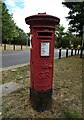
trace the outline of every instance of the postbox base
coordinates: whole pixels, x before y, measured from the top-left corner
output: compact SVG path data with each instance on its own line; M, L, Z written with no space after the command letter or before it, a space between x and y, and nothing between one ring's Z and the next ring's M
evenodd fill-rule
M46 92L40 91L35 91L30 88L30 101L33 108L38 111L44 111L50 109L52 105L52 89L45 91Z

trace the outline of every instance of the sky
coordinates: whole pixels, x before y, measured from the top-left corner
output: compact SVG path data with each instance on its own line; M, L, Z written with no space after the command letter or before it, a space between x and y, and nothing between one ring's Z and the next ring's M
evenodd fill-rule
M46 14L52 15L57 17L60 18L60 24L64 26L65 27L65 31L66 31L68 27L68 22L70 21L67 21L65 17L69 16L68 15L69 9L63 6L62 4L63 0L4 0L4 1L6 4L10 14L13 14L13 18L17 26L24 30L24 32L28 33L30 31L29 27L30 26L25 23L25 19L26 17L40 13L42 13L46 12Z

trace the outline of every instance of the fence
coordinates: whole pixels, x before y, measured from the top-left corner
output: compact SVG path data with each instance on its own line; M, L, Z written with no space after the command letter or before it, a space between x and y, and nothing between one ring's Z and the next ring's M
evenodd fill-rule
M66 49L66 51L65 55L66 53L65 57L67 57L75 55L80 54L80 58L84 57L83 56L83 49ZM61 59L63 57L62 54L63 49L59 49L59 59Z
M11 45L7 44L3 44L1 45L0 46L0 50L25 50L26 48L26 46L24 45Z
M4 44L0 45L0 50L25 50L27 47L23 45L11 45L7 44ZM67 57L75 55L80 54L80 58L84 57L83 56L83 49L66 49L66 56L64 57ZM63 58L62 57L62 50L64 50L60 48L59 51L59 59Z

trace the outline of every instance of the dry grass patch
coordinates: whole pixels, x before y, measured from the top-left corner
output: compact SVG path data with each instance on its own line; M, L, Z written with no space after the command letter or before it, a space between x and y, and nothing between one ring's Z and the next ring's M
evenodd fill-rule
M25 85L24 86L24 88L17 91L8 95L3 97L3 117L8 118L81 118L82 116L82 59L79 58L79 56L75 56L75 57L64 58L59 60L57 59L55 60L54 65L54 74L53 89L53 93L52 97L53 101L52 108L43 112L38 112L34 110L31 106L30 100L29 99L29 82L28 83L28 84L24 84L25 83L20 81L29 81L29 80L28 75L27 77L29 71L29 67L23 67L16 70L18 71L11 71L3 72L3 83L7 81L12 81L19 82Z

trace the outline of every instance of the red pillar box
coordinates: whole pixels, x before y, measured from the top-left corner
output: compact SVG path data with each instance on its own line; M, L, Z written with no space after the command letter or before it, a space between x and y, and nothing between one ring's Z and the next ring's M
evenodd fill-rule
M31 42L30 57L30 99L32 102L33 107L38 110L43 110L47 108L48 106L50 107L49 103L51 104L52 98L52 94L53 78L53 71L54 53L54 45L55 27L58 23L59 24L60 19L56 17L49 15L48 15L45 13L39 13L36 15L30 16L26 18L25 17L26 24L30 25Z

